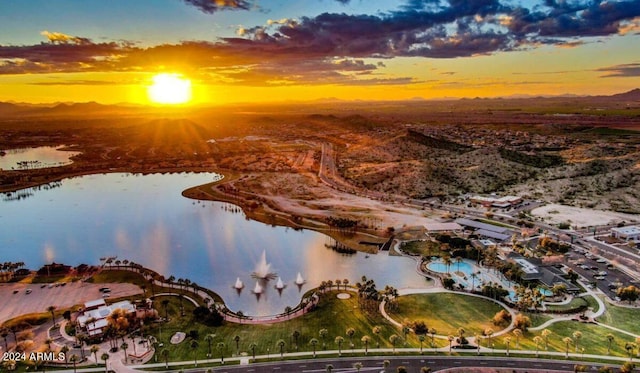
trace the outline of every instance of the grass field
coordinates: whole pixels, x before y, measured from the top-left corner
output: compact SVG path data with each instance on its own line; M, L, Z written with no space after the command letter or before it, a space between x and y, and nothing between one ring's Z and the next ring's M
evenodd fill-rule
M570 313L572 312L576 312L580 307L589 306L589 302L585 298L579 297L575 297L577 298L572 299L569 303L560 305L548 305L547 308L549 311L564 312ZM596 310L598 308L596 303L595 302L596 306Z
M640 335L640 313L640 308L631 308L619 307L611 305L607 305L607 311L602 316L598 318L599 322L625 330L635 334Z
M594 324L582 323L575 321L562 321L551 325L547 329L553 333L549 337L549 351L554 351L565 352L566 344L562 341L566 337L572 338L569 348L570 353L581 352L584 347L584 354L594 354L607 355L607 350L608 344L607 335L610 334L615 337L611 345L611 355L618 356L627 356L627 352L624 348L626 342L634 342L634 338L625 334L614 331ZM541 335L541 332L526 332L520 340L520 349L526 349L535 350L536 348L533 338L537 335ZM495 347L503 349L506 348L504 337L494 339ZM578 341L578 351L576 351L575 340L572 333L579 330L582 334ZM511 340L511 348L515 350L515 338L513 334L510 334ZM544 342L539 346L541 351L544 350Z
M466 295L446 293L436 294L419 294L403 296L398 299L399 311L388 311L390 316L399 322L421 320L425 321L429 328L435 328L438 335L457 335L458 328L464 328L467 336L472 336L477 333L481 333L489 327L498 332L500 328L493 325L491 320L495 314L503 308L495 303L485 299Z
M284 352L305 351L313 351L310 341L313 337L318 340L316 350L322 350L325 343L327 349L337 349L338 345L334 341L337 336L341 336L345 339L342 348L344 354L350 351L350 340L346 333L347 328L355 328L353 339L354 348L364 348L361 338L367 334L371 339L368 348L375 348L379 342L381 347L392 347L389 338L393 333L400 337L395 347L404 347L403 333L376 312L370 313L361 311L355 296L346 300L336 299L337 292L327 292L322 298L316 310L301 317L270 325L257 325L225 323L223 326L212 328L196 322L192 316L193 306L184 301L186 317L179 317L179 301L177 297L169 297L168 315L171 321L151 330L151 334L158 336L164 347L170 351L170 361L193 360L194 352L190 347L190 338L177 345L171 345L168 340L176 332L181 331L188 334L191 330L197 331L199 345L195 352L200 360L205 358L208 352L208 344L204 338L207 334L214 334L215 338L212 344L212 353L215 358L220 357L220 351L216 348L219 342L226 344L222 352L228 357L239 352L251 355L249 347L251 343L257 343L256 354L279 354L277 341L281 339L285 341ZM414 334L407 337L407 346L419 347L419 342ZM155 303L160 314L164 317L164 309L160 305L163 299L159 297ZM319 334L320 329L327 329L328 333L324 340ZM378 336L372 332L374 326L381 326L381 331ZM293 335L295 331L299 332L297 347ZM438 345L443 346L447 342L435 340ZM239 337L238 347L236 347L235 336Z

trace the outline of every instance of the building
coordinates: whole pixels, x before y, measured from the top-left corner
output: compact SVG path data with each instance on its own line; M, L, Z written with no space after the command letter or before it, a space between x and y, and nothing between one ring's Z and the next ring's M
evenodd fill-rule
M505 208L513 206L518 204L522 202L522 198L517 196L506 196L502 197L492 196L482 196L477 195L469 198L471 202L480 204L486 207L490 207Z
M508 228L499 226L485 223L465 218L461 218L456 220L455 222L469 230L472 230L476 234L483 237L492 239L501 242L505 241L511 238L513 232Z
M507 260L516 263L522 271L522 280L529 282L538 283L545 286L550 290L556 285L561 284L565 286L568 293L574 294L579 292L580 288L563 278L564 273L559 269L549 265L543 265L540 259L532 258L526 258L519 254L514 252L512 252L507 255Z
M445 222L443 223L428 223L424 225L425 228L428 233L451 232L457 232L462 231L462 226L457 223L453 222Z
M89 337L97 337L101 335L106 327L109 325L108 318L115 310L119 309L124 310L126 314L135 314L136 310L135 306L128 301L121 301L107 306L104 299L97 299L97 300L86 302L82 314L76 320L80 327L85 329Z
M611 228L611 236L620 239L628 241L640 241L640 226L628 226L626 227Z

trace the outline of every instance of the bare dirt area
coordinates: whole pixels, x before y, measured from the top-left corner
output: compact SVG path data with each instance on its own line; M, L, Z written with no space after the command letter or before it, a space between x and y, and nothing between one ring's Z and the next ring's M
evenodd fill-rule
M549 204L532 210L531 214L535 216L542 217L546 222L554 224L564 223L568 223L572 226L577 226L581 228L590 226L616 224L622 222L630 223L640 221L640 216L636 215L613 212L555 204Z
M0 284L0 298L3 304L0 308L0 324L13 318L26 314L47 312L48 306L54 306L58 309L63 309L82 304L88 301L102 298L102 294L99 289L107 286L111 291L110 298L127 297L142 294L142 290L137 285L122 283L108 283L94 284L82 282L73 282L65 285L56 287L42 286L42 284L25 284L21 283L7 284Z

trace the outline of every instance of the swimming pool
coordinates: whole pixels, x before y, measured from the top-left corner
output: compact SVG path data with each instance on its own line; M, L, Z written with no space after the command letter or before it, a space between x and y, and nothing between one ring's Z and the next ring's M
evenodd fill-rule
M454 262L448 266L440 260L439 261L435 261L428 264L427 266L429 270L440 273L444 273L461 272L465 274L465 276L470 276L473 271L473 267L468 263L463 261L459 263Z

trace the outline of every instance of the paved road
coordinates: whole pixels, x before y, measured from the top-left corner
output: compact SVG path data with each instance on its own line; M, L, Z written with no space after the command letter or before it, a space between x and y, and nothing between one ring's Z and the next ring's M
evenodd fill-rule
M389 360L390 364L386 371L395 372L398 366L405 366L409 372L419 372L421 367L430 367L434 372L449 368L476 367L491 367L507 369L509 373L515 370L519 372L573 372L573 368L576 362L568 361L550 361L531 359L502 358L477 356L461 357L431 356L410 356L394 357L385 356L381 357L301 360L267 364L255 364L243 366L233 366L216 368L212 369L217 372L240 372L265 373L284 372L288 373L299 372L303 373L320 372L325 372L328 364L334 365L333 371L342 373L358 371L353 367L356 362L363 363L360 372L383 372L383 360ZM602 365L589 363L584 363L592 369ZM189 369L188 372L204 372L206 369Z

